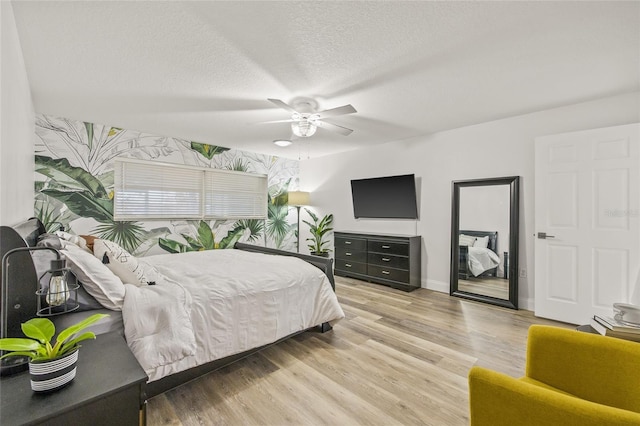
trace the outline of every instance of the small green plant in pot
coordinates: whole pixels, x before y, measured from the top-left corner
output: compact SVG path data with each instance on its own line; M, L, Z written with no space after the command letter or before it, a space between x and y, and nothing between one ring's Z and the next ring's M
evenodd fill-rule
M333 214L326 215L321 219L311 211L305 208L305 210L313 220L313 224L306 220L302 221L309 226L312 237L305 239L311 242L308 246L312 255L315 255L324 257L328 257L328 254L331 250L325 247L330 242L323 238L334 229L331 226L333 219Z
M30 358L29 365L32 389L37 392L54 390L62 387L70 382L75 377L76 365L78 355L79 343L88 339L96 339L95 333L88 331L80 333L86 328L107 316L106 314L95 314L60 332L54 342L55 326L48 318L34 318L20 325L23 332L28 338L6 338L0 339L0 350L9 352L0 358L19 356Z

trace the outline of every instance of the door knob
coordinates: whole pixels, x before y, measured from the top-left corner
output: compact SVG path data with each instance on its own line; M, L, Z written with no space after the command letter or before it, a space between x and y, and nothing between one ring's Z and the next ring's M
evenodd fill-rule
M546 234L545 232L540 232L537 234L537 238L540 239L544 239L555 238L555 236Z

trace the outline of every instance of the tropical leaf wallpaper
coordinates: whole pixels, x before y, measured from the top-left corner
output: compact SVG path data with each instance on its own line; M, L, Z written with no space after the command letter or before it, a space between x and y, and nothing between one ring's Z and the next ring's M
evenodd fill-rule
M36 116L35 166L36 175L35 196L35 212L49 230L63 225L71 232L83 235L89 234L114 241L132 253L138 255L170 253L212 249L231 248L238 240L288 250L296 250L296 211L287 206L287 192L297 189L299 169L298 161L247 152L177 138L153 135L104 125L54 117L40 114ZM225 220L113 221L113 166L115 157L123 157L264 174L268 174L268 218L264 220Z

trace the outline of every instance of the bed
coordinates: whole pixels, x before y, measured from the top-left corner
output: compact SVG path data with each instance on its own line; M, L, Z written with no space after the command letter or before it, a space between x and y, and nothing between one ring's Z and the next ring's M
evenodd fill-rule
M234 249L159 255L135 259L138 267L132 271L142 281L132 284L134 278L118 280L111 271L123 265L114 261L114 251L107 251L107 256L97 252L99 240L91 251L60 236L58 242L45 232L38 219L31 219L18 226L0 228L0 255L16 247L62 244L59 249L82 284L78 291L79 311L53 317L56 327L60 329L96 312L109 313L109 318L91 329L98 334L116 331L125 337L130 348L148 375L147 394L153 396L257 351L266 346L308 330L329 331L332 324L345 316L334 293L332 260L240 243ZM51 252L44 250L18 254L11 258L11 268L19 268L29 280L9 284L11 289L4 307L20 305L19 309L7 308L9 332L16 332L16 325L34 316L36 299L33 294L39 272L47 264L38 255ZM95 285L103 287L96 292ZM34 282L28 286L22 282Z
M497 277L498 271L498 267L501 263L499 255L497 253L497 245L498 233L495 231L485 231L461 230L459 233L459 266L458 277L461 279L468 279L472 277L488 276L489 277Z

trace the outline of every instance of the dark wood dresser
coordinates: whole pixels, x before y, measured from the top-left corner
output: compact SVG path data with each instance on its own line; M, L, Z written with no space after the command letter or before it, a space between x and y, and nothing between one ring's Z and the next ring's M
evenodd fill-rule
M366 234L346 231L334 233L335 241L335 275L355 278L386 285L406 291L410 291L421 286L421 236L415 236L380 234Z

